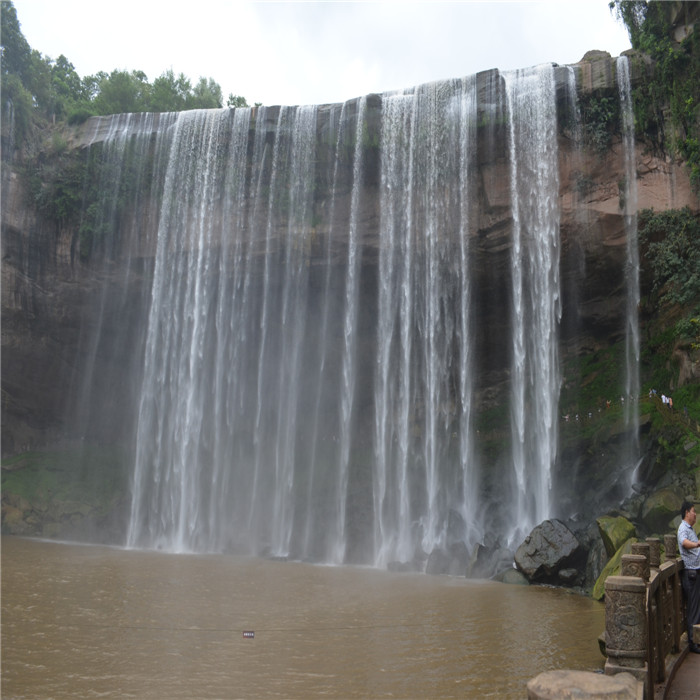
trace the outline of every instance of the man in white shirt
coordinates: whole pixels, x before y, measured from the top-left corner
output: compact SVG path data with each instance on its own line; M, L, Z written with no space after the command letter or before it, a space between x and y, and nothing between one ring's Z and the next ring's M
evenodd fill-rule
M681 514L682 520L679 526L677 536L679 551L684 564L684 569L681 575L681 582L686 604L687 630L689 650L694 653L700 653L700 645L693 638L693 625L700 623L700 543L697 535L693 529L697 517L694 505L688 501L684 501L681 507Z

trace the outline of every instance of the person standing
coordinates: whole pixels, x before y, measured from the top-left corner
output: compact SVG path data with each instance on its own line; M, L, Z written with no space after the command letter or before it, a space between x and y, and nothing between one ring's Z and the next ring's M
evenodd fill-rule
M697 535L693 529L697 517L694 505L688 501L684 501L681 507L681 514L682 520L679 526L677 536L679 551L684 564L684 569L681 576L681 582L686 604L687 631L689 650L694 653L700 653L700 640L693 640L693 625L700 622L700 543Z

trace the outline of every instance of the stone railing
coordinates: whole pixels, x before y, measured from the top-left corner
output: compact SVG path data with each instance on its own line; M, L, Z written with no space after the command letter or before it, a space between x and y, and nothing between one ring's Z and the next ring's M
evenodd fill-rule
M632 545L632 553L622 557L621 575L608 577L605 584L605 675L579 671L552 671L541 674L528 683L528 699L537 700L574 697L581 698L612 698L636 700L651 700L664 697L665 691L687 650L681 644L681 638L685 630L685 620L680 578L683 565L678 555L676 536L667 534L664 538L665 562L660 562L661 542L657 537Z
M680 655L680 640L685 627L680 578L682 563L677 554L676 536L667 534L664 539L666 553L664 562L660 563L660 540L653 538L632 545L632 554L623 555L621 575L608 577L605 585L606 615L606 676L621 672L628 672L645 685L645 697L652 700L657 689L663 688L672 675Z

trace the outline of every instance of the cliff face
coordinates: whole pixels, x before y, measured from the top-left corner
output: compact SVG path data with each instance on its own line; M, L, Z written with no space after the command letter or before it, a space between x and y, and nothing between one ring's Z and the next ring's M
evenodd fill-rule
M10 165L3 169L3 264L2 287L3 321L3 454L7 456L61 440L65 427L66 398L79 381L87 349L81 346L81 334L100 323L118 327L121 337L134 319L120 318L111 295L99 293L105 283L120 287L126 279L131 287L118 292L132 300L124 306L137 314L144 295L142 270L150 270L156 249L153 237L137 242L138 251L115 250L107 264L101 259L81 260L78 248L78 223L49 220L32 206L32 195L21 173ZM620 273L624 266L626 240L621 204L624 175L621 138L615 135L603 153L581 145L581 134L561 123L558 138L560 184L561 271L563 302L561 329L564 352L575 356L620 340L625 294ZM509 304L504 282L509 273L512 223L510 176L505 127L497 127L478 142L478 201L472 232L478 295L479 355L485 364L478 373L482 401L487 402L499 384L507 381L509 349L502 326L508 321L501 311ZM684 169L666 155L651 153L641 134L636 146L638 209L698 208ZM607 54L595 53L576 67L579 95L616 93L615 67ZM69 149L95 148L112 136L114 118L93 118L81 127L64 133ZM360 213L364 264L375 266L378 247L378 213L376 196L366 196ZM500 79L496 71L479 75L480 115L502 120L503 105L494 103L493 84ZM376 149L368 149L367 189L378 188ZM328 221L315 222L316 252L321 251ZM323 144L329 111L319 108L318 140ZM340 200L350 197L350 172L334 194ZM560 114L567 109L563 92L564 69L558 69ZM279 114L274 110L266 115L272 140ZM381 110L381 99L370 97L370 110ZM157 132L161 121L157 118L143 127ZM107 430L121 432L120 426L111 425ZM125 275L124 266L136 274ZM329 205L321 196L321 208ZM336 205L347 209L348 201Z
M176 128L173 115L93 118L80 127L61 132L61 158L83 162L82 204L71 217L51 217L31 204L42 192L10 164L3 167L2 308L3 456L81 441L130 446L139 430L137 410L145 377L144 360L158 268L159 245L174 246L169 262L186 276L203 240L212 254L200 264L208 284L231 285L228 293L280 299L279 332L257 347L282 363L285 350L302 342L285 333L284 327L324 316L333 348L322 359L341 373L349 321L357 338L354 422L377 441L377 319L382 317L381 287L385 278L387 174L384 112L391 97L374 95L344 105L313 108L314 161L306 166L312 181L303 195L311 204L299 215L301 195L292 185L258 212L261 191L273 191L283 163L263 154L286 153L291 164L299 147L290 135L289 152L279 146L289 128L285 108L263 108L250 115L249 140L244 144L241 193L234 206L224 193L237 186L232 170L221 170L219 186L193 181L206 195L206 217L219 224L162 244L163 212L156 182L168 181L168 164L158 162L158 143ZM469 201L462 204L442 176L465 169L452 159L443 121L429 127L440 161L421 187L431 198L414 196L409 205L412 218L438 221L433 234L441 247L437 280L446 287L434 306L443 326L460 325L443 306L463 272L455 268L461 253L455 210L468 222L473 391L472 409L480 439L471 450L485 467L477 488L493 500L505 470L509 397L513 380L512 299L514 200L509 124L503 78L496 70L476 76L473 142ZM554 68L557 122L554 140L558 169L558 268L561 317L558 327L562 382L571 396L585 379L580 373L580 358L624 343L628 297L624 271L628 255L624 208L626 170L622 138L612 124L595 124L583 108L592 99L619 100L614 60L594 53L577 66ZM652 153L640 134L635 149L637 207L660 209L698 207L684 168L663 154ZM91 177L103 177L120 137L147 150L146 162L122 197L103 196L104 234L89 216ZM436 422L446 421L448 436L459 415L459 368L445 360L445 388L431 399L426 388L412 389L409 437L425 446L442 440L426 437L428 405L434 399ZM585 487L585 450L567 446L556 460L554 480L567 483L561 509L569 506ZM351 447L348 500L356 499L356 514L372 509L368 498L358 492L363 467L354 465ZM299 296L289 270L304 276L304 317L285 316L290 290ZM272 312L263 300L231 333L253 333ZM206 157L215 162L233 154L232 132L218 126L220 137ZM352 523L348 558L362 560L369 536ZM241 362L241 376L255 372L257 357L229 357L225 363ZM342 321L352 284L357 287L357 315ZM597 128L608 132L604 148L591 146L590 135ZM447 87L437 85L424 93L438 105ZM464 340L457 331L443 349L447 356ZM137 155L120 151L120 168L126 169ZM204 340L213 344L225 332L217 325ZM326 338L314 325L308 347ZM425 342L422 330L415 331L413 347ZM237 256L247 261L239 281ZM432 309L415 305L414 318ZM457 448L445 441L445 459ZM442 200L439 212L429 219L436 200ZM255 429L248 423L230 429L243 431ZM298 230L303 244L289 244ZM282 348L271 349L272 337L278 338ZM338 235L339 220L349 233ZM241 250L230 241L248 241ZM353 251L359 256L355 275Z

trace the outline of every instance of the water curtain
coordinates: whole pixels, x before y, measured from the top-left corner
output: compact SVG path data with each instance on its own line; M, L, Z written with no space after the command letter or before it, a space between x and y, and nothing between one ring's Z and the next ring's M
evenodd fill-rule
M529 69L439 82L335 105L204 110L157 116L130 115L111 118L109 135L94 138L89 151L101 154L112 177L141 182L135 201L120 214L114 255L126 256L142 290L131 338L128 384L135 387L130 411L134 466L127 545L176 551L232 551L333 563L421 562L434 551L470 550L489 536L511 546L554 511L553 474L558 459L561 319L557 82L553 65ZM505 359L507 417L492 420L474 409L484 405L494 358L485 356L483 336L495 337ZM509 212L505 266L484 271L484 244L478 231L492 206ZM483 163L504 163L503 203L485 202L481 191L493 174ZM629 322L630 393L634 393L635 327ZM491 304L499 304L498 327L484 328L480 319ZM569 69L563 82L575 115L576 83ZM483 279L491 275L498 299L483 298ZM512 515L494 524L490 507L504 505ZM633 220L633 194L630 190L628 220ZM634 135L625 130L628 151Z

